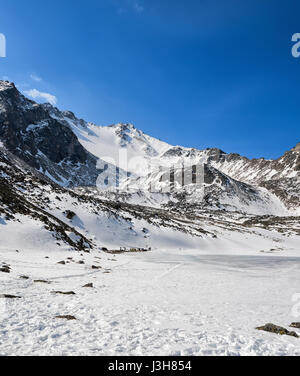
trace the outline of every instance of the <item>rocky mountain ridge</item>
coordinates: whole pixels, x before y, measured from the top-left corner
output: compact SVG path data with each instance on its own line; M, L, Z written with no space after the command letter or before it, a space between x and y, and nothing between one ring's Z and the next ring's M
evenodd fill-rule
M98 126L77 118L71 111L61 111L49 104L38 104L24 97L13 84L6 81L0 81L0 140L7 150L30 166L61 186L69 188L94 188L101 179L96 195L109 200L117 197L119 201L150 206L162 207L167 204L182 206L196 205L203 210L225 210L262 215L271 214L298 215L300 206L300 143L277 160L251 159L236 154L228 154L219 149L200 150L171 145L147 135L130 124L117 124L109 126ZM193 179L182 179L183 174L192 176L194 166L203 166L202 191L194 184ZM106 175L114 189L104 189ZM182 175L182 165L185 169ZM166 187L172 188L167 192Z

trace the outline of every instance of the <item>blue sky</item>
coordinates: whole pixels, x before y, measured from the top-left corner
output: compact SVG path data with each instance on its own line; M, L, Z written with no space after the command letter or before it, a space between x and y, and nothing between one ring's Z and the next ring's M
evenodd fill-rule
M251 157L276 158L300 141L300 60L292 57L291 53L293 33L300 32L300 5L299 0L151 0L75 0L63 1L11 0L1 4L0 23L0 33L5 34L7 41L7 58L0 58L0 78L6 77L16 83L20 89L36 96L39 92L44 93L44 100L57 101L58 108L71 110L84 119L103 125L119 122L130 122L147 133L170 143L199 148L218 147L228 152L236 152Z

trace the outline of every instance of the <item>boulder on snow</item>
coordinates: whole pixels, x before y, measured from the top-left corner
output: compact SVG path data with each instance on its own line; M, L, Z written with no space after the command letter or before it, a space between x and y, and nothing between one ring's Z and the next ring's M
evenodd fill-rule
M77 320L76 317L69 315L64 315L60 316L56 316L55 318L60 319L64 319L69 321L76 320Z
M300 322L295 322L291 324L290 327L300 329Z
M54 294L67 295L76 295L75 292L71 291L67 292L57 291L53 291Z
M72 211L68 210L64 212L64 213L67 218L67 219L72 220L76 215L77 214Z
M20 296L16 296L7 294L2 294L1 293L0 298L11 299L21 299L21 298Z
M94 288L93 283L90 283L85 285L84 284L83 288L93 288L93 286Z
M297 334L297 333L289 331L283 327L281 327L270 323L260 327L258 327L255 329L268 332L281 335L285 335L292 336L298 338L300 337Z
M6 266L4 266L0 268L0 272L6 273L10 273L11 269L10 271L10 267Z
M100 266L92 265L92 269L94 270L98 270L103 268Z
M32 282L36 283L51 284L51 282L44 280L35 280Z

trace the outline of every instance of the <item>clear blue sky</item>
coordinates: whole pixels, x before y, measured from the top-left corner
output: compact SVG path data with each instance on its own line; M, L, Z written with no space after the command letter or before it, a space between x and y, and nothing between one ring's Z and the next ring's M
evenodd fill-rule
M58 108L73 110L79 117L104 125L119 122L131 122L147 133L170 143L199 148L218 147L228 152L236 152L252 157L276 158L300 141L300 60L291 57L292 34L300 31L300 0L87 0L51 1L29 0L10 0L1 4L0 21L0 32L7 36L7 59L0 58L0 78L7 77L18 85L23 92L33 89L56 96Z

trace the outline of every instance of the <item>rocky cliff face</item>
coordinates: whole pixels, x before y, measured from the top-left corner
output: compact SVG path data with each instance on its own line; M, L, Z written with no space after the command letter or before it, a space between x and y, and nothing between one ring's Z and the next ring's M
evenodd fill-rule
M221 153L209 156L209 162L217 168L235 178L236 179L250 183L258 184L269 179L275 180L277 179L294 177L299 175L300 157L299 149L296 147L291 150L286 152L283 156L276 160L254 159L250 160L237 154L231 154Z
M219 149L210 149L204 150L190 149L179 147L173 147L163 154L162 158L167 159L173 163L177 160L181 160L186 162L191 161L195 163L202 161L237 180L252 184L256 184L269 179L277 179L294 177L299 175L300 163L300 143L295 147L276 160L267 160L263 158L257 159L249 159L234 153L228 154Z
M71 129L64 123L52 117L52 113L59 111L48 104L37 104L29 100L19 93L14 84L0 81L0 139L10 152L17 156L36 169L40 171L61 185L70 187L81 185L86 186L95 185L98 174L96 166L97 164L97 159L84 149Z

